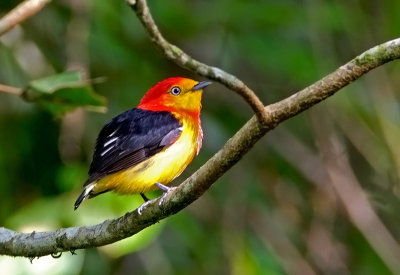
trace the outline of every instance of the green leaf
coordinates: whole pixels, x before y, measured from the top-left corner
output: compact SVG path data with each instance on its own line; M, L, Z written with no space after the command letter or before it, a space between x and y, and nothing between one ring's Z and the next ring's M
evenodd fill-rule
M38 103L42 107L54 114L59 115L79 107L83 107L92 111L103 112L106 110L106 99L94 92L90 84L84 80L80 72L76 71L74 72L66 72L31 81L28 86L24 89L23 96L25 100Z

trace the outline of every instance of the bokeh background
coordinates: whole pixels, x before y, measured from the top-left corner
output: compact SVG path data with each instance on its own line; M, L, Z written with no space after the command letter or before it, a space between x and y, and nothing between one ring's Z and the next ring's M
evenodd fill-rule
M76 251L77 256L66 252L58 259L47 257L32 260L0 256L0 270L6 274L391 274L400 272L400 179L400 64L393 62L371 72L324 102L284 123L265 137L233 168L220 179L197 201L179 213L126 240L105 247ZM151 42L135 15L124 1L85 0L59 0L51 3L35 16L0 38L0 83L20 87L35 79L70 70L81 70L93 82L94 90L108 99L108 112L100 113L77 109L62 116L55 116L34 103L27 103L17 96L0 93L0 226L26 232L95 224L134 209L142 203L140 196L121 196L106 194L85 202L75 213L72 207L85 179L97 133L110 118L137 105L144 92L158 81L171 76L182 76L203 80L166 59ZM216 1L152 0L149 4L158 25L167 38L197 59L235 74L255 90L265 104L276 102L311 84L370 47L400 36L400 1L350 0L220 0ZM252 115L250 108L236 95L219 84L213 84L204 93L202 119L205 137L201 153L174 183L179 184L217 151ZM0 14L4 15L20 1L1 0Z

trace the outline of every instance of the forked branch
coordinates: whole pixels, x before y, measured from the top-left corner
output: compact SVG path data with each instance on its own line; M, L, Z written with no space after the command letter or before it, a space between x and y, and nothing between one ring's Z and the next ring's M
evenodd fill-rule
M261 137L284 121L306 110L312 106L332 95L350 83L373 69L393 60L400 58L400 38L382 44L367 51L310 86L279 102L265 107L253 91L237 78L217 68L209 66L195 60L178 48L165 40L156 26L148 8L146 1L142 0L135 1L130 0L129 3L147 30L153 42L162 49L165 56L185 68L202 76L218 81L239 94L250 104L256 115L247 122L220 150L189 178L165 197L162 205L158 206L159 200L151 201L140 216L136 210L114 220L107 220L99 224L90 226L65 228L53 231L25 233L16 232L6 228L0 228L0 255L31 257L37 257L66 251L106 245L134 235L149 226L183 209L198 198L221 176L241 159ZM18 7L0 20L0 35L15 25L27 18L27 16L18 16ZM22 4L36 2L43 5L50 0L38 0L36 1L26 1ZM13 20L13 16L17 16L19 20ZM16 91L7 91L13 93Z
M167 58L173 61L181 67L199 75L219 82L240 95L249 104L260 121L264 122L268 119L267 114L264 108L264 105L254 91L249 88L246 84L236 77L218 68L200 62L193 58L176 46L168 42L160 32L150 12L147 1L143 0L127 0L127 2L132 8L147 31L153 43L159 47Z
M312 106L334 94L339 90L373 69L393 60L400 58L400 37L375 47L367 51L310 86L279 102L265 107L268 120L263 124L255 117L249 120L220 150L189 178L165 197L162 206L158 205L158 199L151 202L144 210L141 216L134 210L117 219L107 220L100 224L84 227L63 228L55 231L24 233L20 233L4 228L0 228L0 255L32 257L48 255L60 252L105 245L132 236L147 227L183 209L198 198L221 176L241 159L261 137L284 121L306 110ZM228 78L223 80L229 82Z

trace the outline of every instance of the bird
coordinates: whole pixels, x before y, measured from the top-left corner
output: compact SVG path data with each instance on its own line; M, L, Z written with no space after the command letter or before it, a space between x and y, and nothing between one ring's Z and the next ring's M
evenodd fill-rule
M170 77L159 82L150 88L141 99L138 106L122 113L111 119L101 130L97 138L88 174L88 178L83 186L83 190L73 206L75 211L86 198L92 198L103 193L111 191L121 194L140 194L145 202L142 206L149 201L144 193L160 189L165 193L171 189L165 186L182 173L187 166L199 152L202 146L203 134L200 117L202 93L204 88L212 83L204 80L200 82L191 79L180 77Z

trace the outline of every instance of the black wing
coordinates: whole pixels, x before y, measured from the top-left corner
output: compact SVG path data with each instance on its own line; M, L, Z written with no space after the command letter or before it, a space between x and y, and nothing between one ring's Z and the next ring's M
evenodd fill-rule
M133 166L145 160L159 152L164 148L172 144L180 135L182 131L181 124L171 113L162 111L151 111L135 108L121 114L114 118L106 125L103 128L98 136L92 161L89 172L89 178L85 185L98 179L108 174L114 173Z

